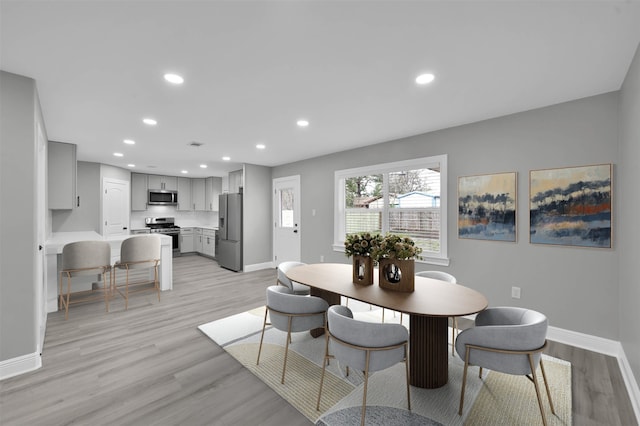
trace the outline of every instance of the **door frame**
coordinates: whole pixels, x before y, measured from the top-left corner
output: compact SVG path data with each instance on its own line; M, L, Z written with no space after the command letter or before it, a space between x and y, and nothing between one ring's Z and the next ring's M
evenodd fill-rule
M301 231L302 227L301 220L301 192L300 175L294 175L290 176L282 177L272 179L272 216L274 225L272 243L272 260L276 268L279 262L276 258L277 254L276 247L277 247L276 232L279 210L279 203L276 186L279 184L289 181L294 182L295 189L298 190L294 194L294 204L297 208L297 231L299 236L298 241L298 246L297 250L299 254L298 259L286 259L292 261L301 261Z

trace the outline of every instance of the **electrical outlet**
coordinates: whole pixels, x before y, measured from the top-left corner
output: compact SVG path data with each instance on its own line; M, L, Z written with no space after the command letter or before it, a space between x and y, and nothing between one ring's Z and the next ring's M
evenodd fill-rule
M321 263L324 262L324 257L322 254L320 257L320 261Z
M511 297L515 299L520 299L521 295L521 291L520 287L512 287L511 293Z

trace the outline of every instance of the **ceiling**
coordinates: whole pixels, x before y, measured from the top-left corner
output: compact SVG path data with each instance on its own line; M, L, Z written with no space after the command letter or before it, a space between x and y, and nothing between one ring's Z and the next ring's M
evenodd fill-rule
M60 1L0 1L0 69L36 79L49 140L78 144L77 159L125 167L133 163L137 172L179 175L184 169L189 177L221 176L245 163L272 166L563 102L620 89L640 39L640 3L635 1L548 1L544 2L430 1ZM414 78L425 71L435 74L433 83L418 87ZM166 72L180 73L186 81L178 86L163 81ZM152 128L142 123L144 117L153 117L159 123ZM301 117L311 122L305 129L295 124ZM125 138L136 140L134 145L124 145ZM255 147L260 142L267 148L260 150Z

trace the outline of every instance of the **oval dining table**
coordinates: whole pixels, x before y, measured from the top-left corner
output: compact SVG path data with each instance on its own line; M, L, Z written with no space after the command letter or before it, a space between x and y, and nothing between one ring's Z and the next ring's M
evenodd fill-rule
M340 304L342 296L410 315L409 331L410 339L409 347L410 385L423 388L437 388L445 385L448 381L448 317L455 317L477 313L487 308L488 302L485 296L473 289L461 285L424 277L415 276L415 288L413 292L400 292L381 288L378 284L377 273L374 273L374 283L370 285L353 284L352 279L352 264L321 263L303 265L290 269L286 274L289 279L311 287L311 294L324 298L330 304Z

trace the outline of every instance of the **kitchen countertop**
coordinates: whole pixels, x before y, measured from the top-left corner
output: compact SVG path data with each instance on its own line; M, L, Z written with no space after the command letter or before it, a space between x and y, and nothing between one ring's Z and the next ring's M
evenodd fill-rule
M50 254L54 253L61 254L64 245L72 242L83 241L105 241L109 242L114 246L119 247L123 240L124 240L134 235L128 235L130 234L109 237L105 237L94 231L80 231L76 232L60 232L52 233L46 242L46 254ZM162 245L171 245L172 241L171 237L157 233L161 238Z

